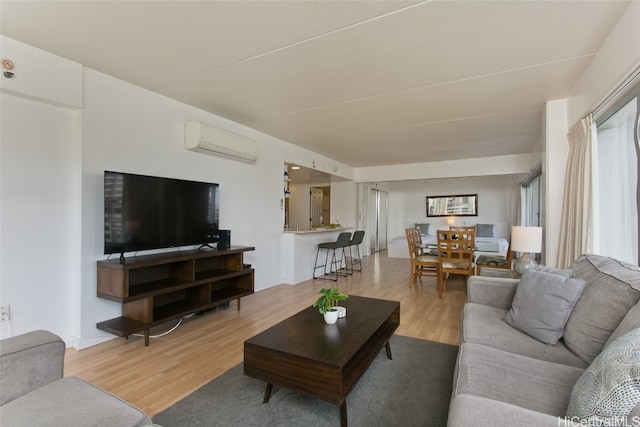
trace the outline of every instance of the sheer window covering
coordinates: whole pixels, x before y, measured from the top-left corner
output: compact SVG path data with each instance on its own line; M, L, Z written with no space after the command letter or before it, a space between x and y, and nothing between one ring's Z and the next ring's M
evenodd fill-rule
M581 253L596 253L640 265L640 219L638 213L640 209L640 137L640 68L638 68L591 114L572 127L568 135L570 149L567 164L557 264L558 268L568 268Z
M634 264L638 263L638 167L638 98L636 97L626 104L597 127L597 167L599 172L597 184L598 202L595 206L598 220L597 225L598 234L596 253L608 256Z

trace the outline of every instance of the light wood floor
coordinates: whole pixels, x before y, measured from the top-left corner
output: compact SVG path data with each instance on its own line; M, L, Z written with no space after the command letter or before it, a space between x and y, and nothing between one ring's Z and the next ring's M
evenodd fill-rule
M386 258L386 252L363 258L363 272L335 281L311 280L294 286L282 285L261 291L242 299L240 312L234 300L226 310L219 308L202 316L194 316L184 321L175 331L163 337L152 339L149 346L145 348L142 337L118 338L80 351L73 349L67 350L65 361L65 376L76 376L91 382L137 406L152 417L241 362L243 358L243 341L312 304L321 288L337 286L343 293L401 301L401 322L396 334L458 345L461 311L466 299L464 280L454 277L450 278L447 292L442 299L437 298L435 278L427 277L418 280L416 284L409 286L409 259ZM174 324L169 324L163 329L168 330Z

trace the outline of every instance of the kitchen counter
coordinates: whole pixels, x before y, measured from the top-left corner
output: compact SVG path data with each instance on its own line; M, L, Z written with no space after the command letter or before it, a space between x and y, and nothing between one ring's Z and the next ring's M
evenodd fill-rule
M341 232L353 230L353 227L339 227L339 228L319 230L285 230L283 233L283 260L287 260L283 262L283 283L290 284L297 284L313 278L313 269L315 261L317 248L318 244L328 242L335 242ZM323 251L322 256L326 256ZM318 274L322 271L318 269Z
M330 228L326 227L328 228L307 229L297 230L286 230L282 231L285 233L292 234L301 234L299 235L306 234L324 233L328 232L339 231L351 230L354 228L352 227L342 227Z

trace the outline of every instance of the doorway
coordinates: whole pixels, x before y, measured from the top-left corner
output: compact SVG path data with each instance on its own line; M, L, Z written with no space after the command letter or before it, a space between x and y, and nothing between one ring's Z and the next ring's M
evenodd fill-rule
M318 226L326 226L330 225L330 195L331 187L310 187L310 222L309 227Z
M388 208L388 193L377 189L369 188L368 227L370 239L370 249L372 253L387 250L387 230Z

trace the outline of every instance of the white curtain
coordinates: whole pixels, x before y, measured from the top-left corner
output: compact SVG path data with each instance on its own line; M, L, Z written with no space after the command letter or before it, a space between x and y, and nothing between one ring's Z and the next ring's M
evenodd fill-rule
M599 176L595 190L599 195L599 203L595 204L595 212L600 215L596 222L596 226L600 233L595 253L597 253L635 264L638 260L638 226L637 187L638 165L634 132L638 117L637 100L634 98L598 127L596 149L598 162Z
M570 148L567 165L565 181L558 255L557 264L558 268L568 268L579 255L586 253L593 252L593 229L592 200L593 196L592 175L592 151L596 134L595 127L590 114L572 127L569 132L568 137Z

